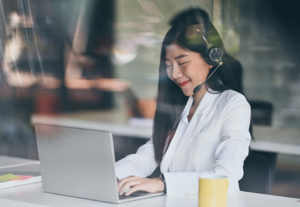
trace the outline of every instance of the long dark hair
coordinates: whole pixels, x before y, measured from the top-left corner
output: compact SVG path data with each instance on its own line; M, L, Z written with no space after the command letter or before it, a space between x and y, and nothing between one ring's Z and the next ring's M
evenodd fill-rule
M221 38L217 31L210 21L208 17L199 15L190 22L185 21L179 22L173 25L167 33L162 44L159 71L159 78L158 89L157 106L154 119L153 132L153 141L155 152L155 158L158 163L162 161L164 147L167 137L174 134L180 120L180 116L188 99L183 93L181 89L172 81L168 77L166 71L165 57L166 53L166 47L172 44L176 44L181 47L198 53L206 60L207 43L208 41L210 47L217 47L223 50L224 54L223 60L223 64L206 83L207 88L211 89L217 93L219 93L229 89L234 90L238 92L242 92L232 70L232 59L226 52ZM202 34L207 41L206 43L202 36ZM200 31L195 29L200 27ZM209 75L214 70L210 70Z

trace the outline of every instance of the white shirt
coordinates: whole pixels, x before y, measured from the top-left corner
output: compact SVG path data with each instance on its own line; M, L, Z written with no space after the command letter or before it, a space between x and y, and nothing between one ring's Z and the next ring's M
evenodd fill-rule
M160 169L165 177L168 195L177 195L198 194L198 177L205 174L226 176L229 180L229 192L239 191L238 181L243 177L243 165L244 161L247 156L251 138L249 131L250 117L250 106L245 97L241 94L232 90L227 90L223 92L215 94L208 92L204 95L189 123L187 117L194 99L190 97L182 113L180 122L173 138L161 162ZM137 153L126 157L116 163L116 176L121 179L131 175L145 177L150 176L157 166L154 155L154 149L152 139L138 149Z

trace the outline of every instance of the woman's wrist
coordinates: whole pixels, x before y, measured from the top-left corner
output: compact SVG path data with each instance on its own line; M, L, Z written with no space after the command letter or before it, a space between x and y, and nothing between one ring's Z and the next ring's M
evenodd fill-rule
M163 191L165 195L167 192L166 183L165 178L163 174L164 173L161 173L159 179L160 177L160 179L163 183Z

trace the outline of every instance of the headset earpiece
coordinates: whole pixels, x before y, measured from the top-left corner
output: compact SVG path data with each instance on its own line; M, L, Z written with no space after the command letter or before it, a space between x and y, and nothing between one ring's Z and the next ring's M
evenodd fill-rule
M207 40L204 34L205 34L205 30L203 24L199 24L195 25L191 25L193 26L193 30L188 30L188 34L191 36L191 40L193 35L190 34L191 33L196 32L197 34L201 36L206 45L205 57L204 57L208 64L209 63L211 65L216 66L220 64L221 61L222 63L224 53L222 49L214 46Z
M215 47L208 47L207 51L206 52L206 59L209 64L214 65L214 66L219 64L223 59L223 50L219 48Z
M205 57L206 61L210 64L216 66L214 65L218 65L221 61L222 63L223 57L223 50L217 47L211 46L210 45L208 41L202 33L201 35L203 39L206 44L207 47Z

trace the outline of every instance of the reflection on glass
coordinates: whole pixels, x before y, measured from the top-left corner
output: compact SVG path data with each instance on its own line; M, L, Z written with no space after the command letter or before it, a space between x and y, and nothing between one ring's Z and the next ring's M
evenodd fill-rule
M47 34L49 27L45 22L41 21L42 17L33 15L38 13L36 10L31 10L30 1L19 1L18 4L13 4L17 2L5 2L16 9L7 10L6 33L6 38L4 54L4 64L3 66L7 82L10 86L27 88L35 85L39 85L46 88L57 88L62 84L57 75L56 69L52 68L58 65L55 63L56 59L53 53L56 49L55 46L51 45L47 36Z

